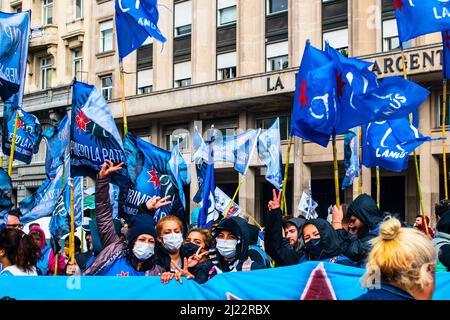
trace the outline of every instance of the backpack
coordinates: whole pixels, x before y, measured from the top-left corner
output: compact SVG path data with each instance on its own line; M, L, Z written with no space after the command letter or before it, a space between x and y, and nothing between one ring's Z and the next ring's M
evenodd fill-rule
M273 264L273 263L272 259L268 256L262 248L256 245L250 245L249 247L249 251L251 250L255 251L261 256L263 263L267 268L271 268Z

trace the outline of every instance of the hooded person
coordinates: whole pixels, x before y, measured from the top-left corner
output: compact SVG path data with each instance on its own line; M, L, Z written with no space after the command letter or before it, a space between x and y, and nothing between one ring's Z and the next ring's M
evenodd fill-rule
M47 244L46 240L45 233L40 227L35 225L30 229L29 233L33 238L34 241L39 248L41 252L41 256L37 263L38 272L42 275L47 275L49 266L49 260L50 254L52 250L50 246Z
M109 184L111 176L114 172L121 170L123 163L114 166L112 162L107 160L102 166L97 178L96 185L96 223L103 247L102 251L98 254L93 262L83 273L83 275L128 276L158 275L164 270L154 263L154 249L156 241L156 232L154 222L151 216L147 214L139 214L130 219L131 228L128 238L128 243L122 240L115 230L109 193ZM146 203L148 210L154 210L166 204L164 199L151 199Z
M444 272L450 271L450 214L444 214L438 223L436 228L437 232L435 233L435 237L432 242L436 250L438 261L435 271Z
M301 233L305 246L306 258L310 261L318 261L341 264L349 266L355 266L355 264L349 259L343 255L343 249L341 246L341 241L338 236L337 233L329 222L323 219L316 219L308 220L303 226Z
M264 216L265 220L265 234L264 241L265 251L275 262L277 266L287 266L297 264L304 260L305 253L303 240L301 236L301 231L306 219L302 216L290 219L284 222L282 221L279 198L281 194L281 191L277 197L275 189L274 191L273 200L269 202L269 212ZM282 236L283 229L286 236Z
M362 194L355 199L349 206L347 210L347 216L349 220L348 231L342 228L343 213L341 208L334 207L332 215L332 224L342 242L341 244L344 249L344 255L353 261L362 264L367 257L371 249L371 240L377 237L379 232L379 226L383 219L383 214L379 209L375 201L368 194Z
M417 215L416 218L414 226L416 228L422 232L427 235L432 239L435 237L433 228L431 228L430 223L430 218L427 216L425 216L426 224L423 222L423 216L421 215Z
M243 219L237 216L222 219L217 226L212 232L212 235L216 242L215 249L210 250L209 256L214 265L212 269L209 272L209 278L224 272L241 271L248 271L266 268L263 264L254 261L249 258L248 251L250 240L250 234L247 222Z

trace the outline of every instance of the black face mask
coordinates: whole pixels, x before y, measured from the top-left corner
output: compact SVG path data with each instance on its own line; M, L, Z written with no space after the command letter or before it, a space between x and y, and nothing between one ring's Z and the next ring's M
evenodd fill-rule
M182 245L180 249L180 253L183 258L188 258L195 254L198 251L199 247L199 246L193 243L186 243Z
M305 248L310 260L320 260L321 255L323 250L322 249L320 241L320 237L319 239L313 239L306 243Z

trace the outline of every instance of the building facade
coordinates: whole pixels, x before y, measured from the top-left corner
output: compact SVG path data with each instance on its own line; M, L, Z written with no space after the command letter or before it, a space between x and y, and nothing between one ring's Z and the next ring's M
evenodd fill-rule
M280 117L283 160L289 162L288 188L289 212L296 213L302 191L311 186L314 198L319 204L319 212L323 217L334 200L332 147L325 148L294 137L290 158L286 159L296 75L306 39L320 49L327 39L333 47L346 51L350 55L374 62L374 71L381 77L403 74L393 4L388 0L159 0L160 29L168 40L164 45L150 39L139 49L124 59L126 104L129 131L167 150L179 141L186 160L190 161L192 142L189 135L196 127L204 133L211 125L225 133L257 127L267 129L276 118ZM113 0L1 0L1 10L9 13L32 9L31 22L33 30L30 44L24 102L24 109L38 116L44 129L58 122L64 115L71 102L70 84L73 78L96 85L107 100L120 130L123 124ZM442 48L440 34L432 34L404 43L408 77L433 92L420 108L420 131L425 135L439 138L441 129L442 78L441 73ZM411 223L419 210L419 204L414 163L411 158L408 170L402 174L381 170L381 208L399 214ZM425 213L433 217L434 205L443 195L442 142L436 141L422 145L417 151ZM264 179L265 169L255 154L236 200L243 210L261 220L273 187ZM13 173L14 197L19 201L37 189L44 179L45 142L29 166L15 161ZM216 168L216 184L231 197L241 178L228 164L218 164ZM362 191L375 195L375 169L363 168ZM341 201L348 203L357 195L357 183L352 188L341 192ZM343 178L343 137L338 137L339 175ZM191 163L192 182L187 198L191 199L197 190L194 167ZM196 205L190 200L190 209Z

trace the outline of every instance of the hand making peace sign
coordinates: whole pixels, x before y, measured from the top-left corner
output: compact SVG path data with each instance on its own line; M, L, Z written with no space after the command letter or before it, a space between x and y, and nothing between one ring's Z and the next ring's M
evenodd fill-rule
M277 193L275 189L273 189L273 198L270 202L269 200L268 207L269 211L271 211L280 208L281 200L281 196L282 192L280 191L277 197Z

